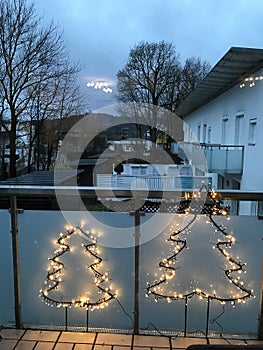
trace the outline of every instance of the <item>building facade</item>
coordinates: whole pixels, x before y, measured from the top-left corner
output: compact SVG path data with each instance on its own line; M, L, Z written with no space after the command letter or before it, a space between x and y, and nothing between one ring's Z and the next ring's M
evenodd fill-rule
M182 103L177 112L184 120L184 142L202 147L206 156L208 171L217 175L217 187L223 189L239 189L245 191L263 191L263 140L262 136L263 122L263 49L231 48L210 72L200 85ZM257 210L255 203L242 202L239 209L240 214L255 214Z

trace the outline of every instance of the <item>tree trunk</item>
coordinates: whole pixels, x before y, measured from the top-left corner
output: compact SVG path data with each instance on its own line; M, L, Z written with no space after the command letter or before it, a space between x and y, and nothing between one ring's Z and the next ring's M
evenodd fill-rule
M33 138L32 123L29 127L29 145L28 154L27 169L27 173L30 173L31 171L31 162L33 146L33 140L34 136Z
M17 133L16 129L17 123L17 119L14 111L11 110L11 129L9 134L10 136L10 145L9 143L10 151L10 158L9 177L11 178L16 177L16 139Z
M31 173L31 166L32 150L32 145L30 145L28 150L28 154L27 169L27 173Z
M37 132L36 138L37 144L37 155L36 166L36 170L39 171L40 169L40 151L41 153L40 147L41 149L40 142L40 129L39 122L38 120L36 132Z
M48 147L47 156L47 165L46 167L48 171L49 171L51 167L52 161L53 148L52 145L49 149Z

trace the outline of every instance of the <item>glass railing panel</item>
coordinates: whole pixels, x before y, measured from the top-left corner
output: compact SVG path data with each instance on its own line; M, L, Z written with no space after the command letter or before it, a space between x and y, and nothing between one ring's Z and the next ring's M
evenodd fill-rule
M231 149L228 151L227 158L227 169L228 173L242 173L243 171L243 154L242 149Z
M169 197L158 209L158 199L148 200L146 206L142 206L140 212L134 212L133 205L140 202L127 201L111 201L111 212L90 211L88 219L85 212L67 212L66 219L74 226L80 225L85 217L84 227L94 234L99 232L98 243L103 264L99 267L101 272L109 272L109 288L117 293L117 299L111 301L107 307L87 313L85 308L59 308L46 305L39 297L39 289L43 289L48 267L56 249L61 248L57 242L60 232L64 233L67 222L60 211L26 210L18 216L22 323L23 327L44 327L50 329L72 327L77 330L90 330L125 331L134 332L135 297L134 290L136 274L135 265L135 231L139 240L139 305L139 333L162 331L180 335L206 335L207 328L218 336L224 334L257 336L258 318L260 307L260 292L262 277L262 243L263 221L256 216L231 216L229 220L221 216L211 217L224 228L225 235L218 229L208 216L202 214L196 217L176 214L179 199ZM59 301L76 299L83 300L83 295L97 300L101 295L93 281L94 275L90 269L93 258L85 253L83 246L88 241L87 234L76 234L68 243L71 250L59 257L64 265L61 285L62 289L51 294ZM0 324L11 326L15 324L14 317L13 279L10 225L10 215L7 210L1 210L0 215L1 220L0 253L0 276L2 282L0 288ZM159 280L168 272L164 266L159 266L160 262L168 259L180 250L174 262L175 273L159 291L167 297L155 301L154 294L147 295L147 284ZM236 262L240 262L242 267L240 272L231 273L231 277L239 278L246 290L252 291L254 297L242 302L243 291L226 276L230 260L218 249L212 249L225 239L229 243L222 246ZM174 237L174 245L169 239L170 235L190 223L188 232L182 232ZM227 302L222 305L220 297L231 298L239 293L240 297L235 297L235 303ZM235 237L230 248L229 238ZM135 230L136 220L141 222ZM183 296L190 293L189 300ZM185 247L181 248L185 240Z
M12 248L10 222L10 213L6 210L0 210L0 221L1 225L0 236L0 292L0 324L11 326L15 325L14 308L14 295L12 262Z
M257 319L259 310L262 260L261 234L263 227L263 223L255 217L245 216L232 216L230 222L220 217L214 219L222 223L237 240L228 251L234 258L248 264L244 267L246 273L240 275L247 289L254 290L253 294L255 298L248 299L245 304L239 302L222 304L217 300L210 300L210 311L208 323L210 331L235 334L246 333L256 334L258 325ZM226 277L227 260L214 247L219 240L223 240L221 232L216 232L206 216L202 216L192 224L191 231L186 235L180 234L180 239L186 239L188 249L183 249L178 256L176 263L172 266L177 269L173 278L167 280L166 284L161 285L161 289L157 289L161 295L169 295L189 293L194 290L199 289L212 295L228 296L242 294ZM145 292L148 282L153 283L154 280L160 281L163 275L170 271L158 265L164 259L168 259L173 255L176 244L172 245L172 241L167 241L171 232L186 224L188 219L177 215L167 218L167 214L158 214L158 221L169 222L166 229L155 238L141 247L141 293L140 300L141 328L147 327L168 330L184 330L185 324L185 299L172 300L155 297L151 294L145 299ZM193 333L201 330L204 334L206 328L207 306L207 299L196 295L188 300L187 313L186 332Z
M206 152L206 157L208 164L208 168L210 172L216 172L223 171L223 172L227 171L226 152L226 150L224 149L217 149L213 148L211 149L207 149Z
M44 304L39 296L39 290L46 287L44 283L50 258L54 257L54 250L59 248L57 242L60 232L65 232L66 221L60 212L40 211L26 211L19 218L19 233L21 268L21 296L23 325L30 327L46 325L50 327L55 326L60 326L65 329L65 308L52 307ZM132 328L131 319L124 313L123 309L131 310L133 306L133 294L134 256L133 247L129 247L129 242L125 248L118 248L118 237L114 238L117 226L121 230L125 227L134 227L134 218L128 213L109 213L93 212L94 218L90 218L89 224L85 226L90 230L94 230L94 235L99 232L98 244L101 252L102 263L99 272L108 272L110 279L106 287L112 286L112 290L117 292L118 300L113 299L105 309L96 309L89 312L88 326L94 328L127 329ZM85 267L96 261L90 255L85 253L82 244L90 243L91 241L77 234L67 242L72 252L63 254L60 259L64 264L65 268L61 284L61 291L50 293L54 299L62 302L66 300L79 299L86 295L93 301L100 299L103 295L94 284L94 273ZM85 308L77 308L73 307L68 309L67 321L68 327L78 326L86 330L87 322L87 314ZM79 221L73 224L79 226ZM133 228L131 235L133 239ZM75 213L71 213L73 218Z
M207 162L208 170L211 172L215 172L234 173L239 174L243 172L243 147L225 146L205 146L204 149L205 155Z

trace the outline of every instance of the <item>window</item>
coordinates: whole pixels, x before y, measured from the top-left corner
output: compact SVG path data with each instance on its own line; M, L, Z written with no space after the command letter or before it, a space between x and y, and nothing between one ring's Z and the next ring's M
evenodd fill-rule
M198 125L197 130L197 139L200 143L201 139L201 127L202 126Z
M250 214L251 216L255 216L258 215L258 202L254 201L251 202Z
M219 174L218 177L218 189L224 189L224 177L223 176Z
M263 201L258 201L257 213L258 217L258 218L262 220L263 218Z
M189 142L193 141L192 140L192 131L190 127L189 126L186 130L187 140Z
M131 175L136 176L147 175L147 165L132 165L131 168Z
M241 115L236 115L235 133L235 145L240 145L241 143L241 139L242 127L244 116L243 114L239 114Z
M234 179L232 181L232 189L236 190L240 190L240 182Z
M211 127L209 127L208 130L207 142L210 143L211 143Z
M226 144L227 136L227 130L228 118L223 118L222 121L222 129L221 142L222 144Z
M255 145L255 136L257 121L257 119L253 118L255 119L250 119L249 122L249 131L248 144L251 145Z
M203 143L206 143L207 129L207 124L203 124Z
M192 131L190 127L188 130L188 138L189 142L192 142L193 138Z

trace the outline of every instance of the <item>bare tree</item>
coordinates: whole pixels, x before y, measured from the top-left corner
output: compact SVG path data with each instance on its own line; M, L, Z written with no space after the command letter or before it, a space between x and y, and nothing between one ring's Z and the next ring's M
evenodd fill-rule
M165 107L167 106L166 96L167 98L167 92L171 90L175 85L176 79L180 77L181 69L179 58L173 45L162 41L158 43L154 43L142 42L135 46L130 52L128 61L124 68L117 73L117 85L118 93L117 98L122 102L130 102L145 103L151 105ZM156 127L158 123L157 119L156 108L150 108L149 106L148 112L143 114L146 119L145 122L147 125L147 118L155 122ZM156 143L157 137L157 129L152 127L148 129L150 130L152 142Z
M178 56L172 44L162 41L158 43L154 43L142 42L135 46L130 52L128 61L124 68L117 73L117 77L118 99L123 102L136 102L147 103L160 106L163 102L163 97L167 90L168 86L173 85L175 77L180 75L181 71L181 68Z
M197 86L204 78L207 75L211 68L210 64L206 61L202 62L200 58L192 57L186 59L184 66L181 73L179 92L178 96L177 107L183 99L192 91L197 87Z
M78 69L69 65L62 34L59 32L58 27L51 23L50 25L44 28L40 28L41 19L36 13L33 4L29 5L23 0L1 0L0 5L0 94L3 99L1 115L2 115L2 125L9 137L10 159L9 174L10 178L16 176L16 158L18 131L18 126L19 122L28 118L29 112L33 113L33 107L34 103L41 103L34 112L40 111L43 115L37 114L37 118L41 119L45 114L45 108L49 110L49 106L43 103L43 95L49 105L47 90L53 85L51 94L55 98L51 99L53 104L57 95L56 90L69 74L77 73ZM53 111L56 115L57 110L53 107Z
M191 92L204 77L208 72L211 66L206 62L202 62L200 58L193 58L187 59L184 66L180 63L179 56L172 44L163 41L156 43L141 42L130 50L128 61L123 69L117 73L117 99L125 104L136 102L136 106L128 109L129 114L134 108L133 118L138 124L138 136L141 137L141 127L139 123L143 121L146 125L150 125L149 129L151 141L156 144L159 131L164 132L162 126L163 112L160 112L156 106L162 107L169 111L174 112L179 103ZM127 115L125 108L121 106L122 114ZM168 142L166 146L168 147L172 140L168 138ZM168 118L172 118L171 113Z
M59 120L66 116L74 114L83 114L86 109L86 102L78 84L76 72L80 69L76 66L69 66L62 75L55 79L44 83L41 82L36 92L31 95L29 115L30 119L29 139L28 160L28 172L30 172L32 161L35 160L35 166L37 170L40 170L40 164L45 164L45 168L49 170L52 161L52 157L55 153L58 145L60 132L60 125ZM45 127L43 129L44 121L48 119L56 119L56 123L48 131ZM49 139L49 142L44 145L41 144ZM32 158L34 152L34 157Z

